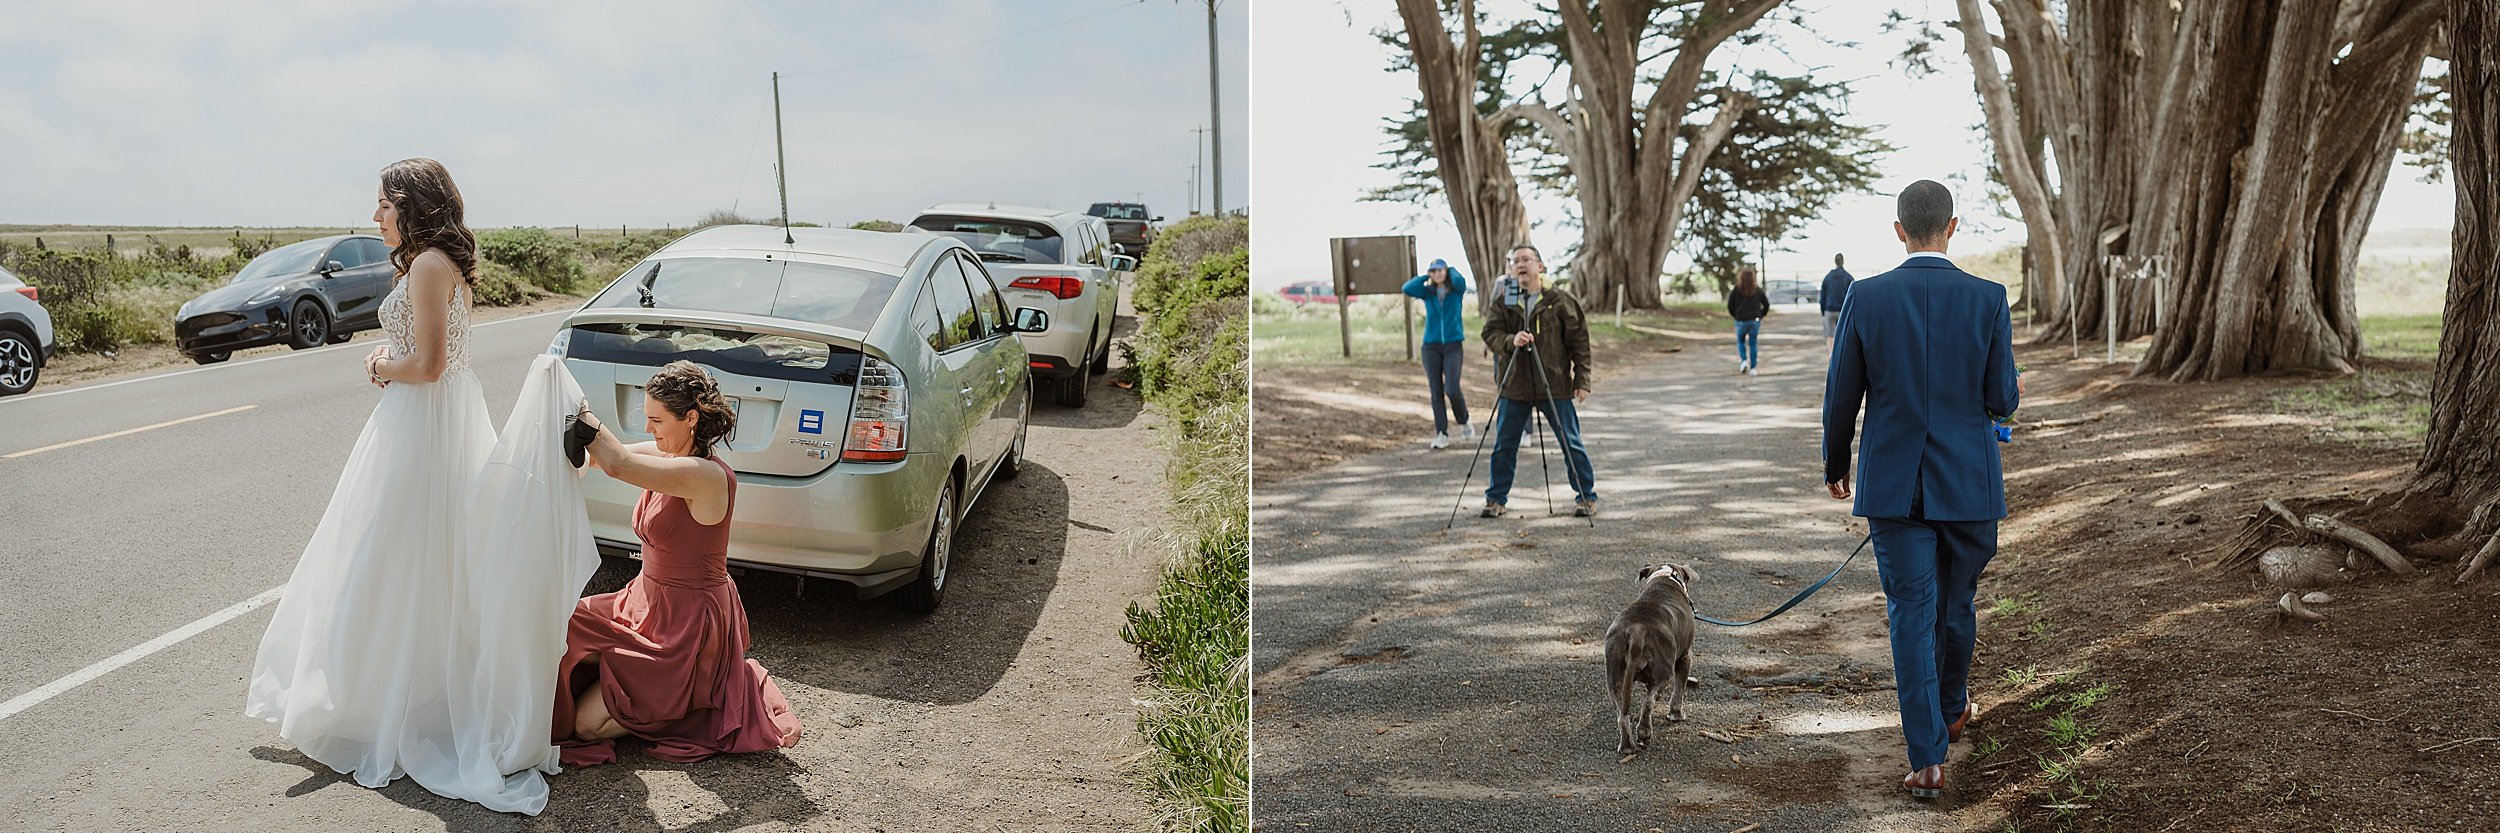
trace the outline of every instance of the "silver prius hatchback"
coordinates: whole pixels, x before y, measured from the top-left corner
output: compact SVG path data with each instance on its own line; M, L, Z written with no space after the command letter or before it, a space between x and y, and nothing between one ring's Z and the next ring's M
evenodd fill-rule
M934 610L945 592L954 531L993 479L1012 479L1021 465L1032 393L1027 354L1016 334L1047 329L1046 312L1008 309L974 251L950 237L796 227L753 226L717 226L683 236L632 267L566 320L549 351L562 356L599 417L627 442L644 441L643 387L660 366L681 358L707 367L738 414L736 430L716 452L738 475L728 557L734 565L849 581L866 597L900 589L906 608ZM630 523L639 490L593 471L583 482L593 530L605 554L638 554L640 547Z

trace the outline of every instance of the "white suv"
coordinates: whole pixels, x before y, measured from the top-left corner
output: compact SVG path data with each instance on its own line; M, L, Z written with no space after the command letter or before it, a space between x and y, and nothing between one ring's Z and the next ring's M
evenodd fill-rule
M1022 335L1033 377L1049 384L1059 405L1084 407L1091 374L1107 371L1121 283L1135 267L1135 258L1112 254L1108 228L1101 217L1051 209L995 205L941 204L924 210L906 230L955 238L971 248L996 280L1009 305L1046 311L1051 322L1047 331Z
M43 367L52 357L55 347L53 325L49 313L39 302L39 292L4 269L0 269L0 396L20 394L33 388Z

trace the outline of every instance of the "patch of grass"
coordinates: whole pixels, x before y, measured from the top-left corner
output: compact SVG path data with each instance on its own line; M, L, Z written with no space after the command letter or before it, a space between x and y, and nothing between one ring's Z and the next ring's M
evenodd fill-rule
M2426 370L2387 370L2381 369L2308 385L2271 396L2267 405L2279 412L2321 417L2318 433L2327 438L2371 447L2412 448L2422 443L2429 418L2430 373Z
M2436 359L2443 321L2440 313L2375 316L2362 318L2360 324L2363 355L2379 358L2428 361Z
M2006 668L2000 676L2003 683L2010 687L2020 687L2027 686L2038 680L2040 676L2036 666L2027 666L2023 668Z
M2039 611L2029 600L2008 597L1995 600L1989 607L1989 611L1992 616L2005 616L2028 615Z
M1979 741L1973 746L1969 760L1974 763L1986 760L2003 751L2006 747L2006 743L2000 738L1990 737Z
M2051 718L2045 731L2045 736L2051 743L2061 747L2085 742L2095 735L2096 731L2081 724L2072 711Z
M2036 619L2024 630L2026 640L2046 640L2051 634L2054 628L2047 619Z
M1255 321L1252 351L1262 371L1407 360L1407 332L1403 296L1363 296L1348 303L1346 321L1341 325L1336 305L1293 306L1270 292L1255 294L1252 303ZM1659 338L1653 330L1670 329L1686 332L1716 332L1728 325L1722 303L1670 303L1657 310L1627 310L1623 325L1616 325L1612 311L1586 310L1593 352L1601 355L1621 344ZM1484 324L1471 299L1463 312L1463 330L1473 344ZM1414 337L1420 346L1424 321L1420 303L1413 312ZM1351 336L1351 356L1346 355L1347 335Z

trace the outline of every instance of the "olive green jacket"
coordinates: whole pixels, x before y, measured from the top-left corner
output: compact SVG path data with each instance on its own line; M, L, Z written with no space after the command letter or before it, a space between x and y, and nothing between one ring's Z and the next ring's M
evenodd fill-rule
M1531 314L1497 294L1481 331L1483 341L1496 357L1497 379L1506 378L1497 394L1504 398L1528 401L1571 398L1576 390L1592 390L1592 351L1587 321L1575 296L1548 283L1537 300ZM1523 330L1535 335L1534 349L1513 348L1513 335ZM1537 365L1521 365L1511 371L1513 356L1535 356ZM1500 292L1498 283L1486 291Z

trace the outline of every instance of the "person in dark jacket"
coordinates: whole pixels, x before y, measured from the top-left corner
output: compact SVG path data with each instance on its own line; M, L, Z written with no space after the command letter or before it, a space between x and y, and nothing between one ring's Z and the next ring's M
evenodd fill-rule
M2016 412L2023 387L2015 366L2006 286L1965 273L1946 257L1947 243L1958 227L1949 190L1933 180L1919 180L1898 195L1895 229L1909 254L1902 265L1856 288L1835 340L1823 401L1823 478L1832 499L1855 499L1853 515L1867 518L1882 589L1896 681L1895 690L1911 773L1902 782L1915 798L1941 797L1945 787L1948 744L1959 739L1975 711L1967 686L1975 648L1975 587L1998 547L1998 524L2007 514L2001 453L1990 425ZM1850 468L1853 438L1860 454L1854 476Z
M1734 320L1738 351L1738 373L1755 376L1759 363L1759 338L1762 318L1770 312L1771 302L1760 284L1752 267L1744 267L1739 270L1737 287L1730 294L1727 304L1729 313Z
M1592 354L1588 326L1577 299L1569 293L1546 285L1541 255L1532 245L1522 244L1510 251L1511 271L1480 332L1485 345L1495 354L1501 381L1493 430L1496 442L1482 517L1495 518L1504 515L1521 437L1534 413L1542 413L1563 449L1568 479L1575 494L1575 516L1594 517L1598 505L1592 467L1582 437L1574 401L1585 401L1591 389Z
M1461 384L1461 372L1466 345L1463 328L1463 313L1468 287L1463 274L1440 259L1433 260L1426 274L1413 277L1403 285L1403 294L1424 301L1425 325L1421 353L1434 418L1434 434L1429 447L1439 449L1449 446L1449 417L1455 414L1462 442L1475 439Z
M1855 278L1845 270L1844 255L1836 253L1834 259L1835 266L1824 278L1818 296L1819 304L1823 319L1823 332L1828 350L1831 346L1847 296Z

